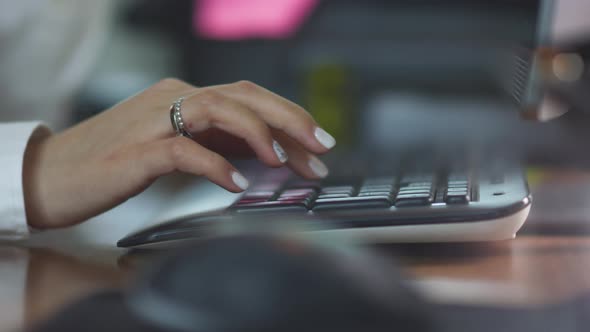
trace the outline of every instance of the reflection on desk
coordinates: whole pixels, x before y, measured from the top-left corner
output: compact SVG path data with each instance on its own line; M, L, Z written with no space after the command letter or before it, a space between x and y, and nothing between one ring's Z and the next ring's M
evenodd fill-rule
M491 243L465 244L399 245L377 247L382 253L400 258L404 268L428 297L439 302L454 303L493 304L503 306L527 306L553 303L575 297L590 290L590 236L571 237L537 236L520 236L514 240ZM0 247L0 271L3 275L0 279L0 311L9 312L13 318L19 317L18 312L22 312L21 319L0 319L0 330L31 326L44 319L66 305L100 289L124 287L139 269L153 261L154 254L139 252L126 253L119 251L89 251L87 256L78 251L73 255L68 255L49 249L32 249L8 247ZM25 272L12 274L13 278L5 278L8 266L28 266Z
M10 330L28 327L58 311L61 307L97 290L106 288L121 287L127 279L128 271L112 264L118 256L111 252L95 252L85 257L65 255L51 249L34 249L15 247L0 247L0 331Z
M422 287L426 295L434 301L471 304L486 304L508 306L533 306L556 303L567 300L588 292L590 288L590 236L547 236L523 235L511 240L488 243L452 244L448 245L436 244L423 246L413 245L399 249L408 269L415 277L417 285Z

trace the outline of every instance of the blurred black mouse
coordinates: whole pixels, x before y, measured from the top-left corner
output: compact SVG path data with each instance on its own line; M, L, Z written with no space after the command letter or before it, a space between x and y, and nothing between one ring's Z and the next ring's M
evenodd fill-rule
M323 245L306 240L274 235L234 235L203 241L182 250L155 267L127 294L125 302L134 314L144 322L166 331L363 331L431 331L428 306L405 282L401 274L390 262L362 252L344 247Z

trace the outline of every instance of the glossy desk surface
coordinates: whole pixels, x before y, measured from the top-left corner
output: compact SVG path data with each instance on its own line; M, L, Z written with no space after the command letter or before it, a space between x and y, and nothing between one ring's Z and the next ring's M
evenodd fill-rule
M380 248L386 254L393 252L410 276L433 300L446 302L509 305L533 305L556 302L562 299L567 299L590 290L590 236L520 236L514 240L483 244L453 244L388 246ZM125 255L125 251L109 250L93 250L91 254L81 252L71 255L44 248L28 249L9 247L0 247L0 263L14 264L18 260L23 260L28 269L22 280L0 279L1 289L23 287L22 292L16 290L0 298L0 311L15 312L13 306L22 306L22 317L0 321L0 331L31 325L47 317L65 305L97 290L108 288L122 288L133 279L138 269L134 255ZM140 259L145 263L145 256Z

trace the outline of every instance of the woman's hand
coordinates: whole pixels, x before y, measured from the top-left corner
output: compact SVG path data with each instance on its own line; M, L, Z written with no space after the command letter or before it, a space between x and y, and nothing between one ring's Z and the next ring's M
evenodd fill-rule
M141 192L160 176L177 171L203 176L232 192L241 192L248 186L248 181L221 155L251 150L265 165L278 168L285 163L297 173L308 178L320 178L327 175L328 170L315 155L325 153L335 145L334 139L317 125L309 114L297 105L250 82L239 82L232 84L199 88L175 79L166 79L141 93L86 121L62 133L42 139L31 139L25 156L24 177L25 202L29 224L33 227L42 229L73 225L111 208ZM192 134L194 139L177 136L170 122L170 104L183 96L182 113L185 129Z

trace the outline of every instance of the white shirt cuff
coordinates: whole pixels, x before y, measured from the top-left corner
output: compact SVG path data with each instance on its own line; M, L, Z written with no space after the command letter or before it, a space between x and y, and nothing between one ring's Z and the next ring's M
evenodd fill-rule
M30 138L36 130L44 127L40 122L15 122L13 123L0 123L0 240L16 240L26 238L29 234L29 229L27 224L23 188L23 161L26 148Z

